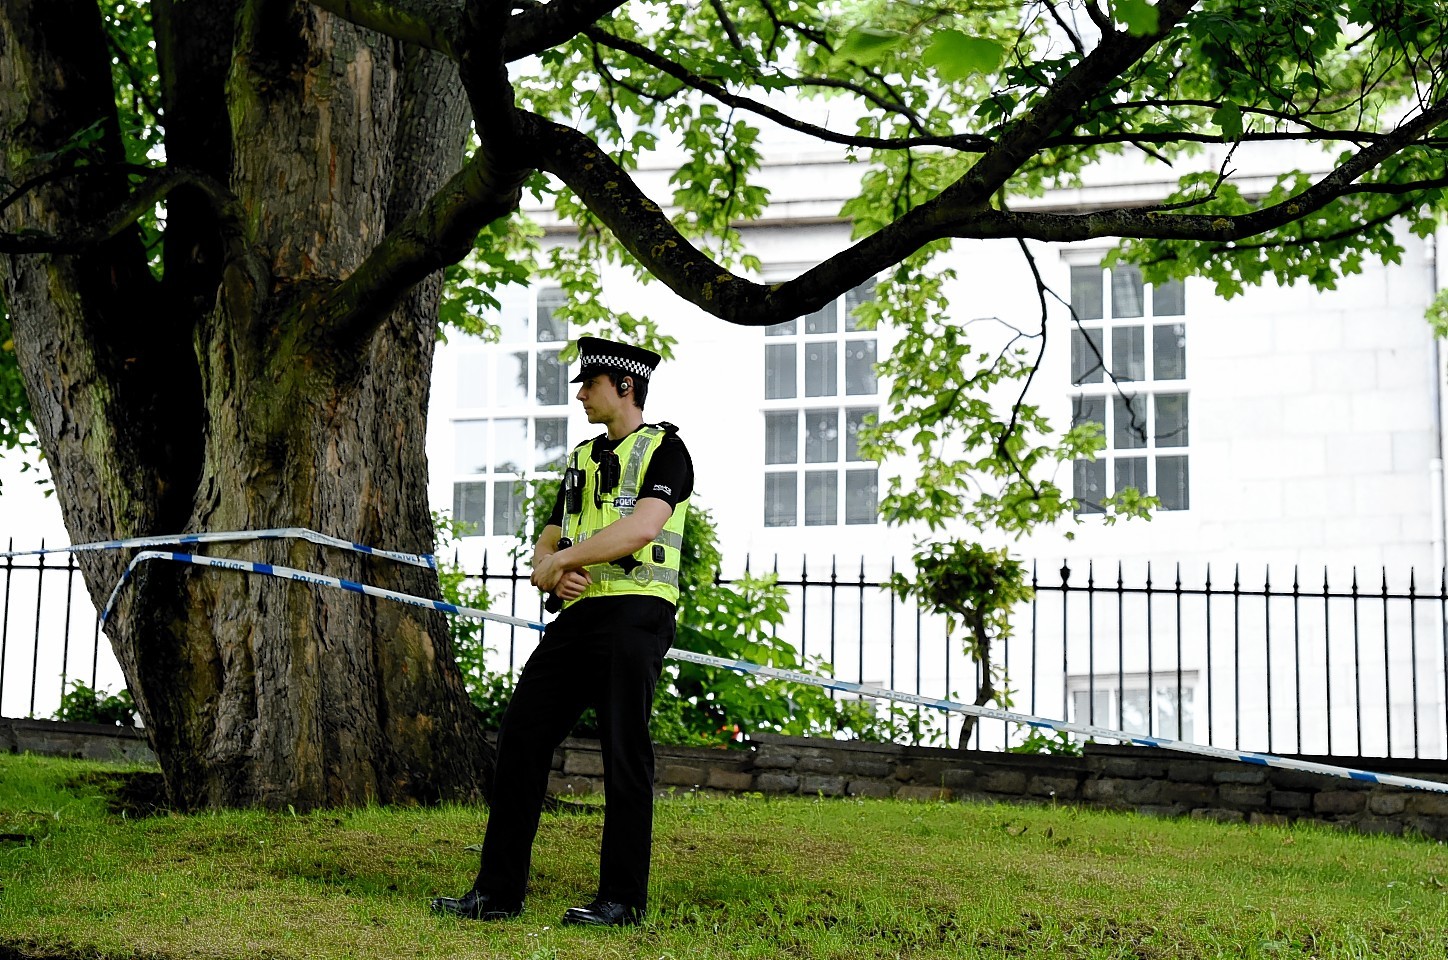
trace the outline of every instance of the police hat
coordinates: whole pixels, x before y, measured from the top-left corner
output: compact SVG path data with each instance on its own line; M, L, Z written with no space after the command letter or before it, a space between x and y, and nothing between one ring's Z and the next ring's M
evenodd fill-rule
M612 369L647 381L661 359L660 355L649 350L626 344L618 343L595 337L585 336L579 339L581 370L571 382L577 383Z

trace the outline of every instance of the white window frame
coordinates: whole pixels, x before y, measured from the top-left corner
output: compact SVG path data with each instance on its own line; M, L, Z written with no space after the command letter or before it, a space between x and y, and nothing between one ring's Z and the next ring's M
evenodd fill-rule
M879 362L880 338L876 329L850 329L850 308L866 290L873 299L873 278L837 298L818 312L763 330L761 357L765 365L764 392L760 412L765 434L761 501L763 508L760 523L770 529L862 526L879 524L879 463L849 454L851 423L866 413L878 415L881 404L881 387L873 366ZM770 397L770 347L794 347L794 390L792 396ZM874 359L871 364L872 392L846 393L850 345L874 343ZM832 349L834 361L834 390L810 392L810 349ZM810 417L820 418L834 414L833 458L810 460ZM770 426L791 414L795 415L794 460L772 462ZM792 480L794 487L793 518L779 521L774 513L772 495L775 485ZM862 483L873 493L874 507L867 519L849 518L850 491ZM822 503L812 503L811 494L827 474L826 489L833 493L833 518L827 517ZM834 330L809 331L812 323L827 325L822 321L832 309L834 313Z
M517 522L497 523L500 491L525 483L521 498L532 494L527 478L555 470L567 454L570 388L566 366L561 366L561 388L550 405L538 402L540 356L555 355L567 345L567 328L552 320L550 303L563 295L557 288L542 287L500 296L504 306L499 316L487 318L500 325L500 338L496 343L473 337L463 338L455 358L458 376L452 423L454 452L452 486L454 520L467 520L475 526L466 536L514 536ZM460 437L467 425L484 424L479 469L468 469ZM522 463L502 463L505 451L500 432L519 420L523 423ZM483 484L481 516L465 517L459 513L464 484ZM548 441L549 432L562 434L547 448L557 456L545 462L540 460L539 443ZM503 392L504 377L517 384L520 356L526 383L511 391Z
M1093 674L1073 674L1067 677L1067 696L1070 721L1074 723L1193 742L1195 738L1198 692L1202 689L1198 670L1182 670L1180 676L1183 693L1180 728L1175 720L1178 673L1173 669L1155 671L1149 676L1144 672L1117 673L1108 669ZM1123 691L1138 703L1145 693L1149 723L1134 722L1128 711L1125 724L1119 727ZM1082 708L1082 697L1093 692L1098 706L1094 712ZM1171 714L1163 715L1169 706Z
M1083 472L1090 471L1102 477L1104 495L1113 495L1127 486L1135 486L1143 494L1162 497L1162 509L1177 512L1191 510L1191 364L1188 358L1189 337L1183 347L1183 376L1175 379L1155 379L1157 328L1177 327L1184 338L1190 328L1184 290L1174 283L1174 295L1182 297L1183 311L1179 314L1157 314L1158 287L1141 280L1141 316L1117 316L1113 282L1116 271L1136 269L1125 265L1114 268L1102 266L1100 254L1066 259L1074 289L1075 270L1100 269L1102 277L1101 317L1074 317L1074 299L1067 375L1073 382L1078 375L1077 352L1088 332L1099 332L1100 382L1069 383L1071 423L1074 427L1097 408L1107 442L1094 461L1078 460L1073 464L1072 487L1081 517L1104 513L1099 500L1092 500L1080 485ZM1142 379L1126 380L1120 370L1114 382L1109 373L1119 365L1115 355L1117 333L1141 330ZM1159 442L1158 417L1165 399L1182 397L1186 442ZM1173 458L1181 458L1185 476L1185 497L1161 490L1160 472ZM1123 436L1140 435L1141 446L1117 445ZM1139 466L1144 468L1144 485L1124 473ZM1127 419L1138 409L1143 422Z

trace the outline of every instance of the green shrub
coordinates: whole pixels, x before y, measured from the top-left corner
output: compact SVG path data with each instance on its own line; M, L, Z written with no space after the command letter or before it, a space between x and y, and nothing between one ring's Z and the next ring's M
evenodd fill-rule
M112 694L104 690L95 690L80 681L73 681L71 689L62 695L60 706L52 718L63 721L96 723L108 725L135 726L135 705L128 690L123 688L119 693Z

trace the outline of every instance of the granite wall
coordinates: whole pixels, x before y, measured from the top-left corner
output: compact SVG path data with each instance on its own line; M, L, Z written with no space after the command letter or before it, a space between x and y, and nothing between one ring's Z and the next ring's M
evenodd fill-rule
M1168 817L1187 817L1258 824L1306 822L1366 833L1413 834L1448 841L1448 794L1368 783L1324 775L1200 757L1155 748L1087 745L1084 756L1027 755L761 735L740 750L657 746L656 787L659 792L702 791L840 797L859 796L918 801L963 800L1014 803L1063 803ZM142 732L124 727L0 718L0 750L110 760L154 761ZM569 739L557 750L549 789L558 796L602 792L602 755L596 741ZM1309 758L1325 763L1448 783L1448 761Z

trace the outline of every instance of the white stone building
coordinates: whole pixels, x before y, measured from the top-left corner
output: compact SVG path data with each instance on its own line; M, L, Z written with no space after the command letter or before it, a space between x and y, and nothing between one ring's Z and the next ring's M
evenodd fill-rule
M1149 522L1108 523L1091 511L1009 546L1049 575L1068 563L1078 589L1092 564L1098 584L1140 584L1151 562L1154 582L1201 587L1210 568L1214 589L1291 591L1294 571L1317 603L1187 596L1185 620L1146 642L1141 620L1150 601L1135 597L1136 612L1075 609L1053 656L1068 678L1036 681L1040 714L1158 733L1276 751L1442 755L1444 664L1441 610L1429 635L1384 641L1407 630L1411 603L1367 607L1336 598L1358 572L1364 595L1381 594L1384 571L1396 595L1416 569L1416 591L1436 590L1444 558L1442 361L1423 312L1444 281L1435 241L1406 237L1402 264L1371 264L1330 292L1266 285L1225 301L1202 279L1152 290L1132 271L1100 268L1109 243L1031 247L1046 282L1077 308L1079 330L1063 304L1052 304L1044 362L1029 395L1062 428L1085 418L1102 423L1109 447L1097 463L1066 465L1057 481L1087 502L1128 484L1158 495L1166 507ZM911 470L910 464L864 462L852 443L852 428L887 397L868 365L893 347L889 332L851 329L852 290L830 309L780 328L740 328L710 317L657 284L641 286L617 268L605 274L604 296L620 309L649 316L678 341L677 357L657 374L645 416L677 422L696 459L697 501L717 519L728 572L777 568L789 579L808 561L811 580L830 574L832 557L841 578L877 580L908 561L920 532L879 524L874 509L879 477ZM486 548L495 563L517 544L516 481L597 432L582 416L555 356L567 334L549 318L554 291L541 287L508 299L498 346L455 337L438 352L429 435L433 503L479 525L460 555L472 567ZM744 234L768 278L792 276L848 245L849 229L836 216L859 171L828 149L786 140L763 175L774 199L767 219ZM952 308L987 347L1012 328L1039 331L1040 311L1031 274L1013 241L956 243ZM1037 208L1075 209L1160 196L1178 174L1158 166L1122 161L1094 171L1089 189L1060 191L1028 203ZM831 647L840 675L883 682L901 672L882 660L883 600L851 614L852 598L832 627L848 641ZM1207 682L1207 606L1215 612L1214 646L1232 622L1232 684ZM958 693L964 665L923 664L924 653L906 665L933 694ZM1289 159L1270 153L1235 158L1236 167L1266 175ZM1104 377L1088 338L1120 383ZM1324 571L1331 571L1333 600L1322 599ZM851 653L856 635L871 638L865 653ZM661 183L661 172L645 170L646 190ZM1266 735L1275 699L1278 730ZM568 242L562 226L547 242ZM1318 706L1335 697L1330 719ZM1375 699L1393 703L1377 717Z

